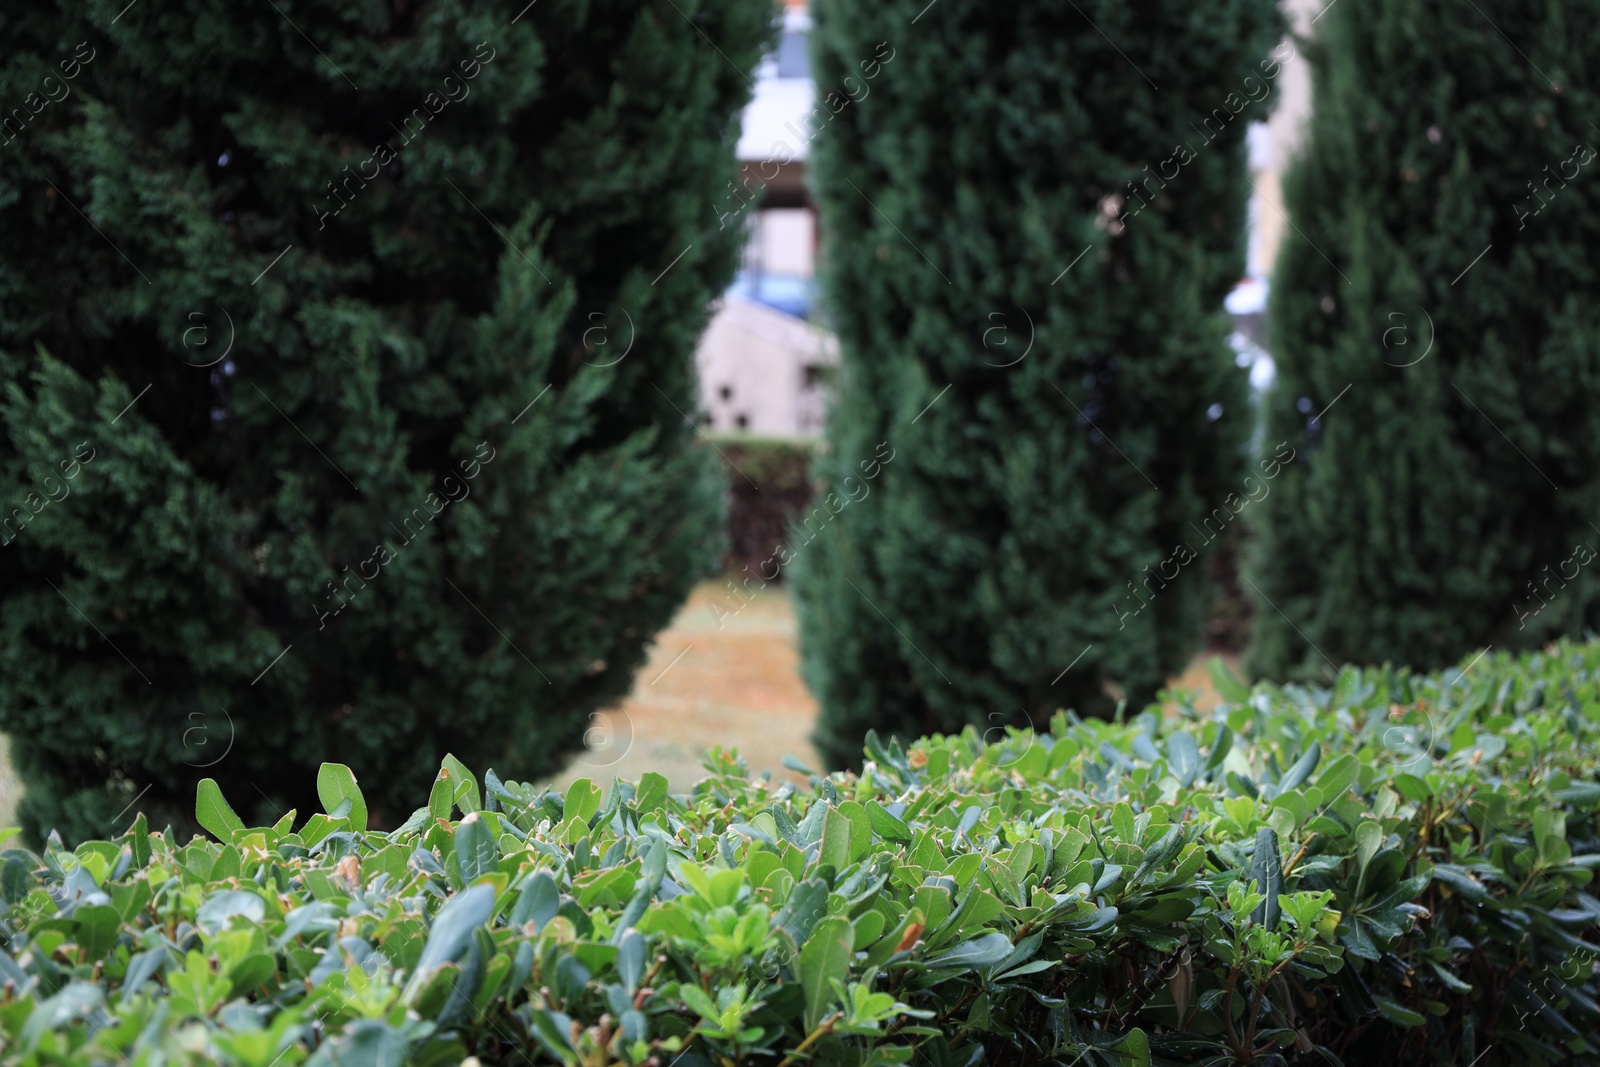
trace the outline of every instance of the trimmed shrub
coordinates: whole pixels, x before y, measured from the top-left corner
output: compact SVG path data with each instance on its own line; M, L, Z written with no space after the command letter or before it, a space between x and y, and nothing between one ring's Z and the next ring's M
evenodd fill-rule
M214 774L251 819L314 801L317 754L338 751L365 779L375 824L396 826L446 750L529 777L555 771L580 746L588 715L625 695L653 637L720 555L722 481L695 439L693 349L710 301L733 277L741 235L715 226L753 66L770 38L773 8L756 0L690 0L644 7L629 0L312 5L303 1L78 6L29 0L4 10L8 104L62 58L77 70L69 94L40 113L0 154L0 496L11 522L0 536L0 721L26 785L20 819L32 840L53 827L69 840L104 835L130 802L184 827L199 776Z
M1254 517L1262 520L1249 574L1260 593L1247 665L1256 675L1327 677L1333 663L1393 661L1428 670L1481 647L1521 650L1600 629L1600 583L1592 573L1600 542L1600 324L1592 297L1600 278L1600 181L1595 167L1600 88L1587 74L1600 47L1600 4L1483 2L1476 9L1441 0L1344 0L1327 6L1309 48L1314 104L1304 153L1284 178L1285 211L1293 220L1279 254L1266 326L1279 377L1268 401L1266 442L1288 441L1299 455Z
M810 472L819 444L807 439L718 436L713 439L726 470L728 491L727 551L723 559L722 571L736 580L746 578L764 582L784 579L780 549L786 548L792 539L791 522L809 506L815 494Z
M1210 585L1210 600L1206 614L1206 649L1238 654L1246 647L1254 620L1255 601L1241 582L1240 566L1243 558L1247 557L1252 530L1247 526L1241 526L1234 531L1230 539L1221 543L1206 562L1206 575Z
M317 785L326 813L248 829L211 782L201 783L196 817L218 840L149 833L144 816L119 840L0 853L0 1037L8 1063L454 1064L462 1059L579 1064L1189 1064L1555 1064L1600 1051L1594 870L1600 863L1600 646L1561 646L1519 661L1497 656L1439 676L1347 669L1334 689L1246 687L1219 670L1223 705L1203 715L1182 699L1122 724L1057 716L1050 734L935 737L904 748L870 738L863 773L811 777L808 788L749 779L734 755L713 751L706 780L679 797L654 773L603 792L585 779L559 794L471 773L447 757L426 804L392 834L369 831L366 802L347 768L324 764Z
M825 234L822 275L841 349L841 386L818 474L847 490L880 447L898 456L865 503L851 506L802 558L796 582L805 677L822 708L814 741L830 767L856 760L868 728L906 738L1002 721L1043 726L1057 707L1109 716L1119 690L1138 708L1200 648L1210 588L1196 560L1227 528L1249 486L1245 447L1253 420L1245 379L1227 346L1223 298L1244 270L1244 129L1270 112L1279 25L1274 0L1212 0L1201 19L1187 0L986 3L970 0L895 0L817 0L814 73L831 117L813 141L813 180Z

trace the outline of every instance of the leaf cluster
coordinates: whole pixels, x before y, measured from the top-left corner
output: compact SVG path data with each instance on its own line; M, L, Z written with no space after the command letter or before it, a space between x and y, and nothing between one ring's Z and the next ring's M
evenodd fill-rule
M863 771L782 783L750 776L735 754L712 750L705 780L678 796L657 773L604 790L582 779L560 793L473 772L447 756L425 804L392 833L368 831L361 789L348 769L327 763L317 783L325 812L247 827L213 783L201 786L195 816L215 839L151 832L142 814L120 839L0 853L0 1046L7 1064L432 1064L529 1060L567 1065L1106 1064L1569 1062L1600 1049L1596 946L1600 724L1600 645L1564 645L1518 659L1495 657L1436 675L1348 668L1332 689L1243 685L1218 667L1223 704L1202 712L1181 692L1124 723L1055 718L1049 734L1015 731L990 744L971 731L904 744L870 737Z

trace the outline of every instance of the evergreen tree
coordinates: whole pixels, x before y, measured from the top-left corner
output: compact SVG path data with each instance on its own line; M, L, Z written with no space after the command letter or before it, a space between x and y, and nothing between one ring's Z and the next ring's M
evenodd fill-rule
M1266 440L1297 451L1263 510L1252 578L1262 597L1246 666L1269 676L1329 672L1333 663L1395 661L1425 669L1456 661L1480 647L1522 648L1600 625L1600 584L1591 573L1600 524L1600 309L1594 305L1600 225L1596 154L1600 97L1585 74L1600 42L1600 4L1482 0L1476 10L1439 1L1341 0L1317 23L1309 142L1286 182L1286 209L1295 222L1280 253L1267 325L1280 376L1270 402Z
M818 0L815 71L829 116L812 149L825 241L825 284L841 339L843 383L821 472L832 490L796 542L805 675L822 706L817 743L831 764L852 761L868 728L902 734L1043 720L1057 707L1106 714L1117 687L1132 700L1150 696L1197 648L1207 590L1199 559L1232 520L1224 501L1245 491L1246 385L1227 347L1222 299L1243 271L1245 125L1269 114L1280 64L1268 54L1280 29L1272 0L1221 0L1197 14L1182 1L987 4L969 0Z
M721 485L686 416L696 410L692 350L709 302L732 278L740 236L715 224L752 68L771 36L773 12L762 0L634 1L412 4L32 2L0 13L5 144L0 146L0 482L7 525L0 535L0 720L26 788L21 820L30 834L104 835L132 801L161 823L188 824L197 777L212 775L257 818L313 803L320 760L351 764L379 822L404 820L445 753L522 778L556 770L579 747L591 714L625 694L653 636L719 556Z

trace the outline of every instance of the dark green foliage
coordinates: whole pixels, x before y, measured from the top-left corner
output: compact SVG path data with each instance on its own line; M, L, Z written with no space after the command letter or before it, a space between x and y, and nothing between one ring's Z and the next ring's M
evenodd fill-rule
M1600 3L1342 0L1319 21L1312 51L1314 112L1303 157L1286 178L1286 211L1296 220L1279 255L1267 328L1280 376L1270 402L1267 441L1287 440L1299 452L1264 507L1252 577L1267 601L1259 605L1249 667L1264 675L1327 674L1330 660L1438 666L1479 647L1524 648L1600 626L1600 584L1591 572L1600 533L1600 310L1593 297L1600 280L1600 166L1596 166L1600 93L1589 74L1600 45Z
M795 539L791 524L810 504L814 496L810 470L818 449L812 440L730 436L716 438L717 452L727 470L728 510L728 546L722 569L735 580L750 578L755 589L765 582L785 578L777 551Z
M1202 566L1173 559L1181 544L1200 557L1229 520L1204 521L1244 488L1243 446L1251 421L1244 380L1226 346L1222 299L1243 270L1245 124L1268 115L1278 63L1266 59L1280 27L1271 0L1188 2L984 4L974 0L913 1L819 0L815 66L819 89L837 112L814 142L815 186L823 217L826 286L842 346L842 389L820 473L837 490L884 446L895 454L870 499L850 507L801 559L800 602L806 678L823 706L817 742L830 764L854 759L868 727L905 736L993 721L1042 721L1058 706L1098 715L1110 711L1109 682L1136 701L1153 693L1200 643L1208 591Z
M361 778L377 825L401 819L445 749L531 777L555 769L580 742L588 713L625 693L649 640L718 557L721 484L686 419L696 395L690 356L708 301L731 278L739 237L716 229L714 197L734 171L731 149L752 66L770 38L772 10L760 0L681 0L675 5L547 0L521 13L503 4L138 3L10 4L0 18L6 53L0 87L9 108L87 39L94 53L69 88L0 150L1 493L8 513L86 442L69 497L43 508L0 549L0 722L28 787L21 814L28 833L104 834L129 801L182 826L197 775L211 773L258 819L310 801L317 760L337 750Z
M1600 863L1600 647L1564 645L1519 661L1501 655L1440 676L1348 669L1334 689L1256 687L1219 672L1220 708L1153 706L1126 725L1055 717L1048 735L1015 730L988 744L972 729L903 746L869 737L870 775L836 774L778 790L718 749L690 795L671 796L660 774L602 789L582 779L560 794L473 773L447 756L424 805L390 835L370 831L349 770L329 763L318 777L326 813L251 829L212 781L201 783L195 812L216 841L151 832L143 816L118 840L0 852L0 1042L17 1067L130 1063L239 1067L493 1063L660 1065L1084 1064L1548 1067L1593 1062L1600 1043L1594 870Z

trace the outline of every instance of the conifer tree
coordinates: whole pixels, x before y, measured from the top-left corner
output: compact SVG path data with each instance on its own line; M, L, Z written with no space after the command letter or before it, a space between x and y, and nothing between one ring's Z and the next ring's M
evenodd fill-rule
M830 487L810 540L791 542L798 570L805 675L822 706L817 742L831 764L855 760L866 730L903 734L1045 720L1058 707L1105 714L1118 691L1134 701L1149 696L1192 654L1202 636L1207 517L1222 508L1212 540L1233 521L1224 501L1245 491L1246 385L1227 347L1222 299L1243 271L1245 125L1269 114L1280 64L1269 55L1280 30L1272 0L1221 0L1198 18L1186 2L981 4L975 0L818 0L814 70L831 115L812 146L825 241L825 284L841 339L843 383L821 472Z
M1286 211L1296 221L1280 251L1267 327L1280 378L1270 400L1266 441L1285 442L1298 453L1259 516L1258 551L1249 573L1261 597L1246 667L1265 675L1328 674L1333 664L1393 661L1425 669L1454 662L1485 646L1523 648L1600 626L1600 588L1591 563L1600 544L1600 312L1593 301L1600 236L1598 94L1588 73L1600 39L1595 3L1481 2L1476 9L1437 1L1342 0L1319 19L1312 48L1314 113L1302 157L1285 182Z
M321 760L353 766L378 823L403 821L445 754L522 779L556 770L581 744L592 714L625 694L652 638L719 555L721 485L687 418L696 408L692 350L709 302L732 278L740 237L715 225L752 68L770 38L773 12L763 0L498 4L122 3L55 4L31 0L0 13L4 129L0 141L0 484L7 524L0 536L0 722L26 786L21 818L29 834L107 835L138 806L157 824L190 824L196 779L209 774L255 819L314 804Z

